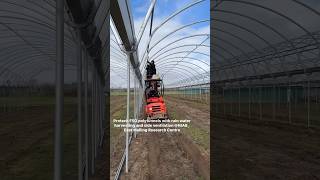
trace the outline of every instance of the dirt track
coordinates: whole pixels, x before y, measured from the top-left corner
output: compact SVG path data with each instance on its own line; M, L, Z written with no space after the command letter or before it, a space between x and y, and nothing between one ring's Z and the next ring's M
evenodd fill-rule
M215 118L213 125L213 147L212 151L213 157L213 173L215 179L256 179L311 180L320 179L320 138L319 133L311 129L301 129L301 127L291 127L291 128L280 126L261 124L247 124L247 123Z
M201 179L209 179L209 154L207 153L187 135L184 133L139 133L137 138L132 141L129 154L129 173L125 174L123 170L120 179L123 180L147 180L170 179L188 179L192 180ZM208 128L204 122L209 121L209 113L198 110L194 107L190 107L188 104L184 104L182 108L173 109L180 100L168 98L166 101L168 106L172 111L179 112L186 115L188 110L193 109L193 115L186 117L174 117L177 118L183 118L196 119L199 127L202 127L208 130Z
M139 134L138 138L134 140L132 145L130 148L130 157L131 157L129 161L130 167L129 166L130 171L128 175L122 172L121 180L144 180L175 179L197 179L200 177L194 164L192 159L184 149L182 145L178 141L179 135L156 133L148 134Z

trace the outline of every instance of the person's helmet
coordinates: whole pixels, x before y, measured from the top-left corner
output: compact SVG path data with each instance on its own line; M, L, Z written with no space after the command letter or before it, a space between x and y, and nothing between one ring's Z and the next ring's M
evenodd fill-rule
M154 64L154 60L152 60L151 63Z

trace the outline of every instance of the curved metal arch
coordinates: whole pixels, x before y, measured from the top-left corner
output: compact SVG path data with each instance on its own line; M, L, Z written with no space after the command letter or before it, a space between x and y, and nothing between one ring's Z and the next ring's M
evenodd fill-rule
M18 53L13 53L13 55L7 55L9 56L7 60L2 66L7 67L14 67L18 65L25 64L24 60L28 60L28 58L26 58L26 55L29 55L31 57L38 57L42 56L48 58L46 62L45 60L44 62L49 63L55 62L47 56L40 53L38 53L31 51L26 51L22 50L22 52L27 52L23 54L22 53L16 54ZM75 65L72 63L65 63L65 65ZM70 57L66 56L66 59L72 59L72 57ZM35 59L33 59L27 62L36 61L36 59ZM41 60L40 58L39 60Z
M127 62L123 61L118 61L117 59L111 58L110 59L110 67L112 67L112 64L120 64L125 67L127 67Z
M25 75L26 77L30 77L28 79L30 80L35 77L39 75L41 73L45 71L52 70L54 70L54 67L50 66L50 67L38 69L40 70L35 72L30 72L30 73ZM70 68L70 67L68 68L64 68L65 71L75 71L77 70L76 67Z
M308 30L298 23L291 18L290 18L287 16L279 12L265 6L262 6L262 5L251 2L240 0L222 0L225 1L229 1L238 3L242 3L244 4L253 6L261 8L271 12L286 19L292 23L294 24L301 29L307 34L317 43L320 43L317 40ZM301 4L298 3L300 6ZM297 2L293 1L294 2L296 3Z
M226 40L223 38L217 36L211 35L211 38L217 39L218 40L226 44L227 44L238 51L240 51L240 53L246 55L244 56L249 57L245 51L240 47L235 45L236 44L229 42L231 41Z
M200 36L208 36L211 34L197 34L193 35L187 36L184 37L171 42L165 45L159 50L150 56L150 58L151 58L157 54L164 49L165 49L172 45L173 44L174 44L182 40L195 37Z
M50 21L52 21L54 25L55 21L54 23L54 15L53 17L52 15L53 19L50 19L48 15L51 13L47 14L44 14L36 9L33 9L30 7L25 6L21 4L13 3L15 2L10 2L6 0L2 0L2 2L10 5L18 7L18 9L26 9L28 11L32 12L36 14L39 14L44 17ZM20 11L11 11L5 10L8 12L10 12L14 14L18 14L24 16L29 17L31 16L27 15L24 13ZM40 21L40 19L33 17L32 18L32 19L36 19ZM43 22L45 22L44 20Z
M150 52L162 41L173 34L185 28L198 24L208 22L210 22L210 20L201 20L199 21L193 22L189 24L182 26L170 32L166 35L153 44L152 44L150 48Z
M184 75L181 71L176 71L176 75L175 78L179 79L181 81L183 80L183 78L188 77L189 77ZM178 77L177 75L179 75ZM184 77L182 78L182 77ZM169 76L168 77L169 77Z
M155 61L157 61L157 59L161 58L165 58L170 56L173 55L185 53L189 53L191 51L177 51L179 52L175 52L167 55L163 57L160 57L156 59L152 59ZM211 56L208 54L196 51L194 51L190 53L195 54L203 55L209 57Z
M41 45L46 45L49 43L47 42L52 42L52 40L48 39L48 41L43 41L35 40L31 41L34 43L31 45L37 45L37 47L40 43L41 47L49 47L47 46L43 46ZM29 46L27 47L34 48L32 47L23 40L25 39L19 39L21 40L12 39L15 41L9 41L12 42L13 45L13 46L21 43L22 46L22 43L20 42L24 42L24 46ZM68 48L72 49L75 48L74 44L68 44L66 41L65 47ZM16 36L12 35L10 36L5 36L5 38L12 37L17 38ZM37 36L23 36L25 37L32 38ZM1 50L6 50L7 49L3 49ZM38 49L35 50L39 51ZM38 38L39 37L35 38L38 39ZM17 44L13 44L13 43L15 43ZM8 45L7 43L6 45ZM1 51L3 52L5 51Z
M267 46L271 47L276 53L277 51L277 49L270 43L266 40L256 33L247 28L246 28L242 26L228 21L217 19L211 18L211 20L212 20L228 24L239 28L240 29L244 30L251 34L252 34L256 37L263 41L263 42L267 44ZM269 67L268 63L267 65L268 62L264 62L266 65L266 67Z
M142 63L144 62L145 56L148 50L151 52L153 48L157 46L160 42L174 33L179 31L187 27L192 26L196 24L205 22L209 22L211 20L203 20L195 22L194 22L183 26L176 29L172 31L156 42L151 46L149 46L151 42L153 35L152 33L151 36L148 41L147 44L149 48L150 49L146 48L145 50L141 59L142 59Z
M29 51L28 50L29 54L27 53L23 54L23 57L25 58L19 58L19 61L14 63L9 64L8 68L9 67L13 67L12 66L15 68L10 68L13 70L18 67L27 63L29 63L33 61L40 60L42 59L37 59L33 57L40 56L45 56L42 54L38 54L31 52L33 51ZM73 64L64 64L67 65L75 65ZM49 60L45 62L48 62L52 60L49 59ZM0 71L0 76L3 75ZM4 64L7 65L8 65L8 63ZM30 56L26 56L26 54L28 55ZM12 61L8 61L6 62L10 62ZM20 60L23 59L23 61Z
M123 57L118 57L120 56L116 53L112 52L111 54L110 52L110 58L112 56L116 58L117 60L121 61L125 61L126 58L125 57L121 58Z
M32 51L23 49L24 48L19 48L19 51L16 50L11 52L7 52L6 55L7 56L4 56L7 61L3 64L2 65L2 66L13 65L17 63L21 58L15 58L15 56L21 57L18 55L22 55L17 53L19 52L20 50L23 55L34 53L35 55L36 53L37 52L39 56L40 55L50 58L48 59L53 62L55 61L51 59L52 57L50 56L54 55L54 53L50 54L49 53L43 54L41 51L40 53L36 51ZM68 54L66 54L66 57L69 59L73 59L69 57L68 58ZM68 65L73 65L71 64L65 63ZM15 59L19 59L17 60L15 62ZM69 54L72 55L74 54ZM25 57L24 55L23 57Z
M118 77L119 77L125 81L127 81L127 78L123 77L123 76L118 74L118 73L111 69L111 71L115 73L117 76ZM119 69L123 70L124 69L118 68L115 69ZM126 70L123 71L126 72ZM111 77L111 72L110 75ZM111 82L111 81L110 80L110 82Z
M170 58L162 59L162 61L158 63L163 63L165 61L172 59L182 58L186 59L190 59L198 61L203 63L207 65L209 65L199 59L190 57L172 57ZM144 74L145 70L145 69L143 69L142 71Z
M290 44L294 49L295 47L295 46L287 37L271 26L257 19L247 15L232 11L225 10L215 9L215 12L219 12L231 14L235 15L248 19L257 23L265 27L273 32ZM300 61L300 65L304 65L301 63Z
M190 64L197 67L205 72L206 72L208 71L199 66L193 63L185 61L172 61L164 63L163 63L157 66L160 67L162 66L160 65L163 65L173 63L178 63L178 62Z
M165 70L166 69L166 67L159 67L159 68L157 68L159 72L159 70L161 71L161 70ZM184 76L189 77L189 76L186 76L187 75L185 72L186 72L186 69L183 69L183 73L182 73ZM180 69L178 68L177 69L179 69L179 71L182 70L182 68L180 68ZM189 71L187 71L188 72L190 73ZM143 74L144 74L144 73ZM190 77L191 77L191 76Z
M18 77L22 80L24 80L24 77L21 75L9 69L2 67L1 67L3 71L8 71L8 74L10 74L6 77L3 78L7 78L9 75L14 76L20 76ZM1 75L0 77L1 79Z
M151 32L151 36L153 36L158 29L159 29L171 19L173 18L182 12L188 9L193 6L205 1L206 0L199 0L195 2L193 2L178 10L172 14L161 23Z
M188 66L182 66L182 67L178 66L180 67L175 67L175 69L178 69L183 70L184 74L186 74L186 72L191 75L193 76L191 77L197 76L192 72L197 72L195 70ZM159 71L168 69L170 66L168 65L164 65L158 68ZM186 67L189 69L182 68L185 67ZM189 71L190 68L192 71Z
M254 32L247 28L232 22L224 20L213 18L210 19L213 21L215 21L220 22L234 26L239 28L240 29L245 31L248 32L248 33L253 35L262 41L268 46L274 49L275 49L277 48L273 47L271 43L262 37L258 34Z
M123 52L112 45L110 43L110 47L111 47L118 52L119 52L119 54L117 53L119 55L124 57L125 59L126 57L126 56ZM114 52L113 51L113 53L114 53Z
M122 62L117 61L113 61L111 62L110 60L110 66L111 68L113 64L120 65L122 65L125 69L127 66L127 64Z
M210 65L204 61L199 60L201 59L190 57L185 57L185 59L190 59L194 60L198 62L200 62L208 66L209 68L210 66ZM161 59L163 60L159 61L159 64L164 63L164 61L170 60L173 59L179 59L183 57L170 57L172 58ZM180 61L183 62L189 62L187 61ZM168 61L171 62L173 61Z
M72 43L65 41L65 44L67 48L74 48L75 43ZM52 42L53 39L44 39L49 41L31 41L34 42L47 43L48 45L48 42ZM39 36L31 35L27 35L29 36L24 36L22 37L32 38L39 39ZM11 35L7 35L2 38L1 36L2 39L7 38L13 38L11 37L17 38L17 36ZM26 46L28 45L28 46L30 45L26 44L26 42L20 38L18 37L18 38L22 40L17 41L19 40L15 41L18 42L19 42L23 41ZM45 37L41 39L43 39L49 37L47 36L43 36ZM6 32L8 32L7 30ZM11 42L13 42L12 40Z
M199 76L200 73L199 72L194 70L194 69L189 66L181 65L180 63L179 68L182 68L180 66L186 67L192 70L194 71L192 72L196 72ZM164 65L160 67L168 67L168 64ZM177 68L176 67L178 66L171 67L170 65L171 69ZM162 78L165 78L163 77L167 74L162 74ZM192 73L194 76L196 75Z
M258 49L252 44L248 41L244 39L243 39L240 37L226 30L214 27L211 27L212 29L223 33L227 34L232 37L238 39L239 41L244 43L248 46L254 50L258 52L260 52L259 49Z
M114 39L110 37L110 42L114 42L119 48L121 51L121 45L116 42L116 40L114 40ZM113 36L115 36L114 34ZM112 34L113 34L113 33L112 32Z
M42 72L50 70L54 70L54 68L50 67L52 68L45 68L39 69L39 70L35 72L31 72L27 75L25 76L30 77L27 79L31 80L42 73Z
M247 15L232 11L226 10L215 9L215 12L220 12L230 14L236 15L250 20L255 22L265 27L273 32L286 41L291 44L293 43L285 36L281 33L271 26L257 19Z
M232 43L228 41L223 39L223 38L216 37L214 36L210 36L217 39L227 44L228 44L234 48L238 50L244 55L248 58L249 58L249 57L246 52L244 52L241 48L236 46ZM255 72L255 68L252 67L252 68ZM239 60L238 62L240 62Z
M33 66L37 67L34 69L33 70L33 71L37 69L38 68L43 68L35 65L39 65L38 64L34 65L36 62L32 61L34 62L29 63L31 62L27 62L22 64L16 64L16 68L15 66L13 70L20 72L23 74L26 74L27 72L20 71L18 70L25 67L21 66L24 64L28 64L29 66ZM52 65L48 64L41 64L46 67L49 66L47 67L52 67ZM8 75L5 74L2 74L4 77ZM66 69L68 68L66 67L65 67Z
M170 49L162 53L170 52L172 50L177 49L183 47L194 47L195 46L206 47L210 48L210 46L202 44L184 44L186 45L177 46ZM146 63L144 63L143 67L145 68L146 67ZM142 63L141 64L142 66ZM141 66L140 67L141 69Z
M235 55L228 50L227 50L224 48L216 44L215 45L215 46L221 49L229 54L233 57L233 59L237 60L239 63L241 62ZM252 70L254 71L255 74L257 72L254 66L252 64L251 68L252 66ZM230 62L228 58L229 63L233 63L231 61ZM233 70L234 76L235 74Z
M48 28L43 30L45 31L48 31L48 29L53 30L51 31L55 32L55 27L51 27L49 24L45 24L44 22L44 24L34 21L33 20L21 17L17 17L7 16L0 15L0 18L9 19L21 20L14 23L3 23L3 22L0 24L14 24L26 26L30 26L30 24L20 24L18 23L26 22L30 22L40 26L40 27L44 27ZM73 37L69 36L69 34L65 34L66 38L67 38L74 41ZM31 29L35 29L35 27L34 27Z
M210 48L211 47L207 45L197 44L185 44L183 45L174 47L166 51L165 51L157 56L155 57L151 56L150 59L156 60L158 57L166 53L179 48L186 47L194 47L198 46L202 47L206 47Z
M13 71L9 71L6 69L2 69L2 71L4 75L2 76L0 76L0 78L7 79L11 79L9 78L13 76L11 75L18 75L18 73ZM19 72L20 79L27 80L26 76L25 75L26 73L21 72L20 74Z
M35 62L30 62L32 63L28 63L27 65L33 67L34 65L34 68L32 70L28 71L24 71L20 70L25 68L24 66L16 67L12 70L15 70L17 72L21 72L22 76L28 77L27 76L27 74L31 72L31 73L38 70L39 69L45 68L48 67L54 67L53 64L40 64L39 66L39 64Z
M178 74L183 77L186 78L194 78L192 77L194 76L189 73L185 73L189 71L186 71L186 69L180 68L182 69L178 68L176 70L177 74ZM163 68L160 69L166 70L170 68L168 67L165 67ZM183 79L181 78L180 78L181 80Z
M125 68L121 66L115 64L114 66L113 64L113 68L119 68L125 71L126 72L127 72L127 68ZM113 69L111 68L110 68L111 70Z
M11 27L7 26L4 24L0 22L0 24L4 25L5 26L10 30L11 30L21 39L29 46L33 49L35 49L35 50L40 52L44 54L47 54L41 50L39 50L39 48L34 46L34 44L33 44L28 41L22 36L19 34L17 34L17 32L13 30L12 29ZM39 41L40 43L44 43L45 42Z
M186 55L184 57L188 57L192 51L194 51L199 47L197 46L193 49ZM201 41L200 45L206 42L209 38L208 36L205 40ZM179 62L177 64L173 66L173 68L179 64ZM169 71L171 70L169 70L165 72L163 76ZM180 61L183 61L184 58L182 58Z
M180 88L186 86L190 86L194 85L194 80L183 79L183 80L178 81L174 81L167 85L168 86L172 88ZM210 81L206 82L206 83L210 83L208 82ZM172 73L171 71L170 74Z
M54 20L55 14L55 13L49 11L49 9L47 9L32 1L27 1L32 4L33 4L43 10L49 13L47 14L45 14L41 13L35 9L30 8L22 5L20 4L12 3L14 2L4 1L8 4L10 4L15 6L19 6L23 8L28 10L37 14L41 14L44 17L48 17L47 19L52 21L53 23L54 25L55 23L55 18ZM49 2L45 1L44 2L46 3L54 9L56 7L52 5ZM17 12L19 13L13 11L13 14L17 14L21 15L21 12ZM52 20L49 18L48 14L51 14L53 18L52 19ZM72 33L71 29L68 29L70 33L71 35ZM75 41L74 37L72 37L74 41ZM32 19L34 19L33 17ZM68 35L67 36L68 38Z
M291 0L298 4L308 9L313 12L319 16L320 16L320 12L313 8L304 3L301 2L297 0Z
M25 24L19 24L15 22L16 23L8 22L2 22L3 26L4 26L8 29L7 26L8 26L11 27L10 25L16 25L20 26L17 32L30 32L35 35L39 35L38 34L42 35L43 39L54 39L55 37L52 33L48 33L48 29L41 29L37 28L37 30L35 27ZM76 44L76 40L72 37L73 38L65 38L64 41L67 44ZM28 35L27 37L31 36L32 37L34 36L32 35ZM8 30L10 31L14 28L12 28ZM5 31L4 28L3 31ZM4 25L8 25L6 26Z
M252 62L245 61L247 62L242 62L244 63L240 65L246 65ZM262 60L258 61L253 62L255 63L259 63L264 61L266 60ZM230 67L224 67L226 68L222 68L224 69L228 69ZM275 56L277 55L272 55ZM280 57L275 57L278 58ZM234 64L233 66L235 66ZM222 69L221 67L220 69Z
M13 66L14 67L18 64L22 64L22 65L26 63L24 61L23 63L24 60L28 60L31 58L27 57L26 59L26 54L14 54L19 56L18 57L18 58L22 59L22 58L19 57L23 57L23 59L23 61L19 61L13 62L15 63L7 64L12 61L6 61L8 62L1 66L3 67L11 69L13 71L16 69L11 67ZM38 54L39 55L30 54L31 57L38 56L42 56L44 55L40 55ZM4 75L3 72L0 72L0 76ZM15 58L13 55L11 58ZM45 61L46 63L49 61ZM34 60L33 58L31 61ZM29 54L27 54L28 55L29 57Z

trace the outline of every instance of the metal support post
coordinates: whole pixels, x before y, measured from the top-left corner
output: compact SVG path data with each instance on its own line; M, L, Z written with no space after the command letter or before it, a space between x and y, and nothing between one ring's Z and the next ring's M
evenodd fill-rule
M95 132L94 128L96 111L95 110L95 85L94 87L95 81L95 73L93 63L90 64L91 70L91 105L91 112L92 112L91 116L90 129L91 127L90 137L91 143L89 144L91 147L91 151L90 155L91 165L90 164L91 169L91 173L93 176L94 172L94 164L95 158L94 160L95 148L95 141L94 132Z
M78 33L78 45L77 49L78 53L77 68L77 81L78 83L77 88L77 93L78 107L77 111L78 118L77 116L78 122L78 180L82 180L83 178L83 174L82 170L83 170L82 164L83 160L82 158L83 154L82 149L82 141L83 137L82 128L82 55L81 40L80 33Z
M307 124L309 129L310 125L310 78L308 75L308 77L307 84L308 82L307 87Z
M229 90L231 91L230 94L230 104L229 107L230 105L231 116L233 116L233 87Z
M251 87L249 87L249 120L251 120Z
M291 85L289 81L288 93L287 91L288 95L287 94L288 102L288 108L289 116L288 114L289 118L289 123L291 124L292 123L291 110L291 95L292 97L291 93L292 95L291 90Z
M134 119L137 120L137 96L136 98L137 94L137 90L136 87L137 83L136 82L136 78L134 78ZM134 131L134 136L136 139L136 131ZM136 128L133 129L136 130Z
M275 109L276 97L274 96L276 96L275 92L276 94L275 89L275 85L273 85L273 96L272 100L273 108L273 121L275 121Z
M260 86L259 89L259 112L260 118L258 119L262 120L262 86Z
M240 118L241 114L241 87L239 87L238 92L238 115Z
M64 0L56 0L56 72L55 77L56 75L55 84L56 82L55 99L55 111L54 134L54 180L62 180L62 171L63 163L62 165L63 153L63 130L64 98L63 94L64 78Z
M89 109L88 102L89 104L88 97L88 60L87 53L84 57L84 92L84 105L85 111L84 109L85 121L85 180L88 180L89 164L89 134L88 130L89 126L89 118Z
M226 108L225 105L226 107L225 100L225 90L223 87L223 107L224 117L226 114Z
M126 118L127 122L126 133L126 147L125 152L126 150L126 156L125 161L126 159L125 166L125 172L128 173L128 163L129 153L128 155L129 147L129 135L128 131L129 121L129 116L130 110L129 112L130 108L129 109L130 101L130 55L128 52L127 57L127 107Z

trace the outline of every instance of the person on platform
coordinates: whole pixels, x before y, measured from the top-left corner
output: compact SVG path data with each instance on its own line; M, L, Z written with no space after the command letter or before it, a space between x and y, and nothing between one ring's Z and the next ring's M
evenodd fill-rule
M156 74L156 70L154 60L150 61L152 62L147 61L147 68L146 66L147 74L147 78L152 78L153 75Z

